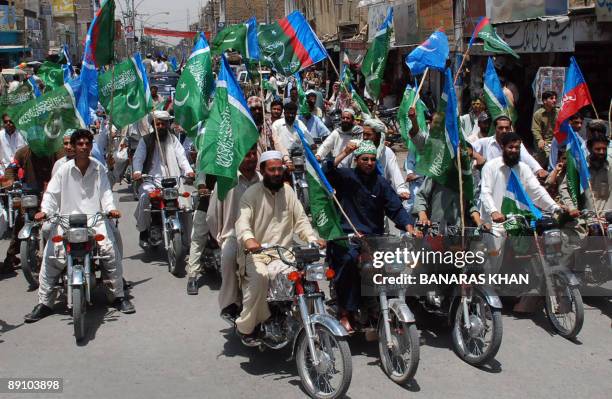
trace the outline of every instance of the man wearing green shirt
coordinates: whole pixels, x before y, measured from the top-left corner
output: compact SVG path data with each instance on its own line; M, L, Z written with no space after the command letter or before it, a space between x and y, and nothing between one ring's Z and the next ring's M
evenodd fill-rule
M557 94L552 91L546 91L542 93L542 100L543 106L534 113L532 121L532 130L536 152L536 158L542 166L547 168L551 142L554 136L554 131L558 110L556 106L557 98Z

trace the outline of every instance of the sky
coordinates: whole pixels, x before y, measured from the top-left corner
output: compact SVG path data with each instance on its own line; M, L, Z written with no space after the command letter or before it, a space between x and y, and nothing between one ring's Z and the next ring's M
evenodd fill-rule
M137 16L137 19L141 19L148 20L146 26L158 28L187 31L188 25L187 14L189 9L189 23L197 22L200 4L205 5L209 0L135 0L136 14L150 14L146 16ZM116 17L122 19L122 12L126 10L126 0L115 0L116 4ZM158 39L165 41L171 44L177 44L180 40L179 38L159 37ZM138 34L140 34L141 23L137 21L136 26ZM155 15L153 14L168 12L170 15Z

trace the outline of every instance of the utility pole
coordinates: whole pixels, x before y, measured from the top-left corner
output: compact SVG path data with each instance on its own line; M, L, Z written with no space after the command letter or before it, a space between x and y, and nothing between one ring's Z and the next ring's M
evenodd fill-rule
M80 59L79 54L79 50L78 29L78 14L77 16L78 8L78 0L77 1L73 1L74 21L74 43L75 49L76 59Z
M265 16L266 24L270 24L271 20L270 9L270 0L266 0L266 9Z

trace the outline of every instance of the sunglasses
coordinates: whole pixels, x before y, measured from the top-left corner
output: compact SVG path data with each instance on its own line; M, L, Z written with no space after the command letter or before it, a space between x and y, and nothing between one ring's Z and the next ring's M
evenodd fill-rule
M3 120L3 122L6 126L6 124L10 124L13 125L13 124L12 120Z

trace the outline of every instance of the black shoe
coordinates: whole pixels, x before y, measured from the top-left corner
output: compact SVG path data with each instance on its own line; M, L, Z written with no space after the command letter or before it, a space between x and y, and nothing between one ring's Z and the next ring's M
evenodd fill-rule
M232 326L234 325L235 321L239 315L240 313L240 309L238 305L234 303L233 303L223 309L220 314L220 317L230 324Z
M127 297L120 297L122 298L117 298L115 301L115 305L119 311L120 311L125 314L130 314L135 313L135 307Z
M259 346L260 342L260 341L258 337L257 329L255 329L252 333L248 334L243 334L238 331L237 332L242 342L245 346L254 347Z
M40 320L52 314L53 314L53 310L49 307L43 304L39 304L35 306L32 312L23 317L26 323L32 323Z
M198 295L199 287L198 282L198 278L196 277L190 277L188 278L187 289L187 294L190 295Z

